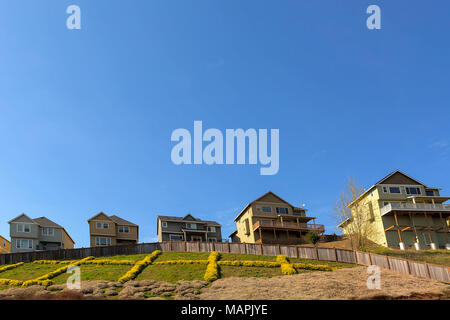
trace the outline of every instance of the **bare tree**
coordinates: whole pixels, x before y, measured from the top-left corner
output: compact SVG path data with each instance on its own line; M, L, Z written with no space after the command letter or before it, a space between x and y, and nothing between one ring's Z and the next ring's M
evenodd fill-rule
M365 248L368 244L368 240L373 233L372 226L372 221L368 206L359 204L352 204L359 196L363 194L365 190L360 186L358 184L354 178L348 177L346 183L345 188L338 196L334 207L335 217L341 227L344 234L349 237L353 250Z

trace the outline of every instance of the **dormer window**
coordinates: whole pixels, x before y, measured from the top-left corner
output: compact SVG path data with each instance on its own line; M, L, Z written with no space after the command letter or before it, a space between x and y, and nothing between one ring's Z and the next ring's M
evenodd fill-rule
M406 187L406 193L408 194L417 195L415 194L419 195L421 194L420 189L421 188L415 187Z
M395 194L400 194L401 192L399 187L389 187L389 192Z
M272 212L272 208L268 206L263 206L262 209L263 212L271 213Z

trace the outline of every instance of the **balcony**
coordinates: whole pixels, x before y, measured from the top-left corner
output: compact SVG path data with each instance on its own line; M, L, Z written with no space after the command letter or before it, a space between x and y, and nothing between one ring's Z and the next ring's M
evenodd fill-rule
M405 211L428 212L446 212L450 213L450 205L446 204L445 205L441 204L418 203L407 203L393 202L383 206L380 210L382 216L387 214L392 211Z
M254 223L253 228L254 231L258 229L258 228L273 229L291 230L298 231L304 231L308 232L311 231L317 233L323 233L325 230L324 225L320 224L297 223L284 221L284 222L273 220L259 220Z

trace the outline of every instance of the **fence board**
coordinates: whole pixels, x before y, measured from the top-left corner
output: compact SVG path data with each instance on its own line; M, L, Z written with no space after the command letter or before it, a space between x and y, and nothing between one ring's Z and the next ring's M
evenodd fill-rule
M355 258L354 252L350 250L337 249L336 252L336 261L340 262L351 263L356 263Z
M437 280L446 282L450 282L450 275L449 268L447 267L443 267L429 264L428 266L430 277L431 278Z
M428 273L426 264L424 263L410 261L407 263L409 263L411 274L414 275L427 278L428 277Z
M264 255L267 255L274 256L278 255L278 246L274 245L271 245L263 244L263 249Z
M315 252L314 248L306 247L298 247L299 258L306 259L315 259Z
M388 264L386 256L379 255L375 254L370 254L371 256L372 265L376 265L380 267L380 268L389 269L389 264Z
M400 259L389 257L388 256L389 261L390 269L396 271L407 274L409 274L409 270L410 270L407 260Z
M366 265L370 265L370 261L369 254L362 252L356 252L357 258L357 263L359 264Z
M318 248L318 255L319 259L317 260L325 260L332 261L336 261L335 252L335 250L334 249L322 248Z

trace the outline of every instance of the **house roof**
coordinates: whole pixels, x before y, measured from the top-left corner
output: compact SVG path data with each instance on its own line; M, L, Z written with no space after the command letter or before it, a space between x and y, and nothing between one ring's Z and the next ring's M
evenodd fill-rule
M229 235L230 239L233 235L237 234L237 230L234 231Z
M131 222L121 218L115 215L111 215L113 216L110 216L111 220L112 220L119 225L138 226L137 225Z
M157 220L158 219L162 221L174 221L187 222L192 221L209 224L212 225L221 226L220 224L215 221L202 220L195 217L189 214L183 217L169 216L157 216ZM185 219L188 215L192 217L195 220L187 220Z
M428 187L424 184L416 179L415 179L411 177L399 170L396 170L394 171L383 178L377 182L365 191L348 205L349 206L350 206L358 200L367 194L376 187L376 186L381 184L393 176L397 174L400 174L412 180L418 184L421 185L423 185L425 188L430 189L429 187Z
M255 200L247 204L244 208L237 216L234 220L235 221L254 203L260 200L266 196L268 195L272 195L274 196L283 202L293 207L294 211L307 211L307 209L303 208L299 208L294 206L274 193L272 191L268 191L268 192L261 196Z
M34 221L42 227L50 227L59 228L63 228L63 227L57 224L49 219L45 217L41 217L32 219Z

